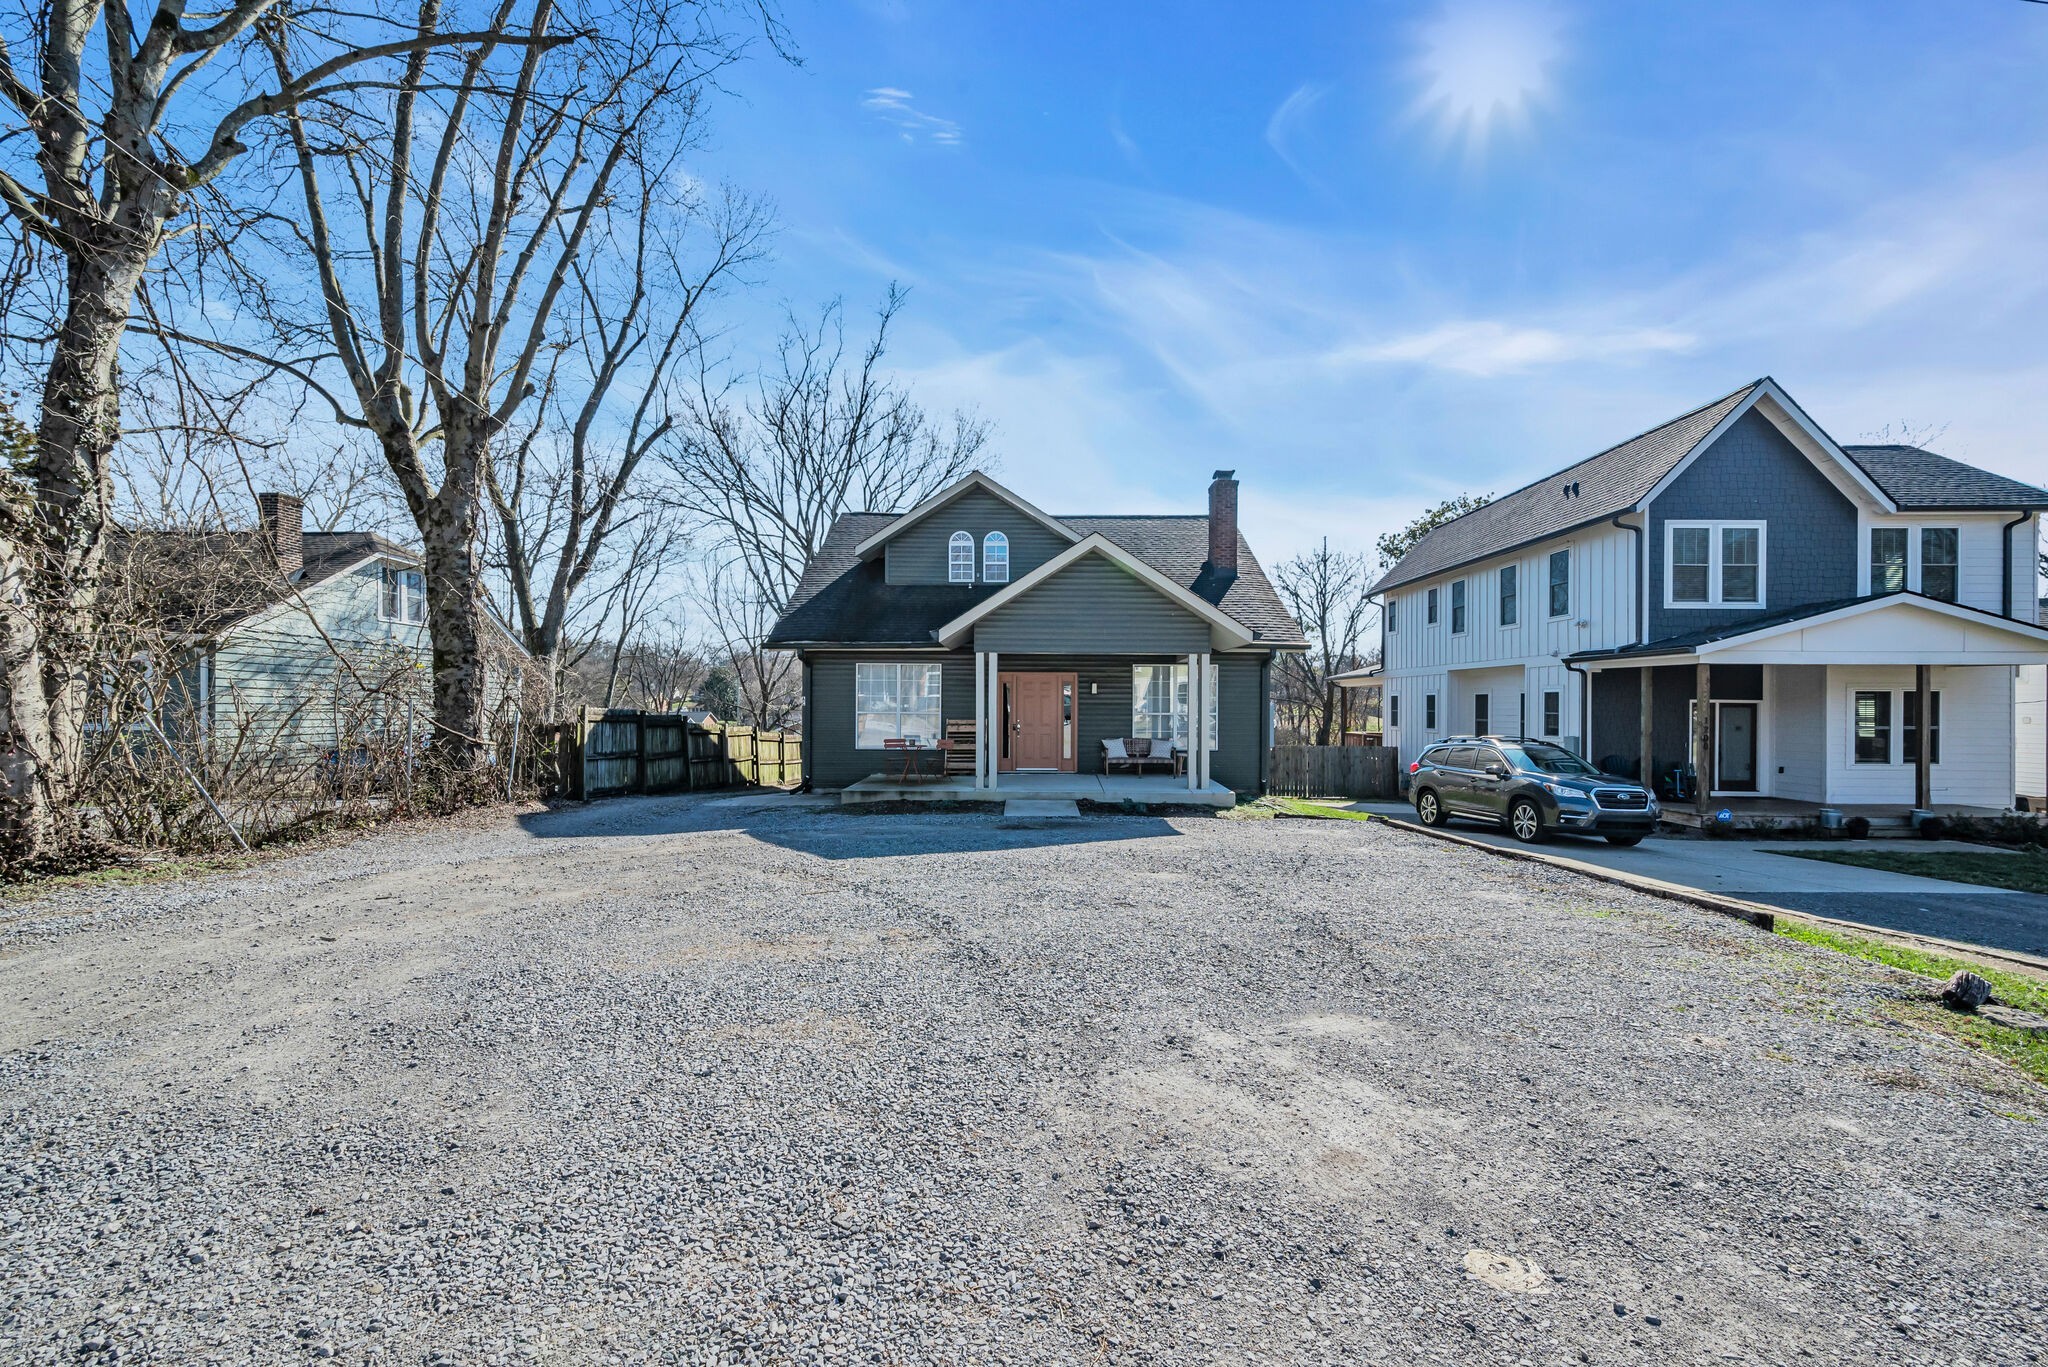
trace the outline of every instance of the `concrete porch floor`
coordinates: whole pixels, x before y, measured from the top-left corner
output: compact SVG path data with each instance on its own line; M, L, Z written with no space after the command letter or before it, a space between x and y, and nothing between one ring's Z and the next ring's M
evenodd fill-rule
M970 776L959 775L904 783L894 776L878 773L841 789L840 801L848 805L886 801L1007 803L1012 798L1052 801L1084 801L1112 804L1128 801L1145 805L1194 805L1228 809L1237 803L1234 791L1212 780L1203 790L1190 790L1185 777L1039 773L1002 774L995 789L976 789Z
M1709 820L1723 808L1731 812L1735 829L1798 825L1816 820L1821 806L1829 806L1841 811L1845 820L1860 816L1868 820L1873 831L1910 832L1907 804L1827 804L1766 797L1721 797L1712 799L1706 813ZM1662 801L1662 821L1672 825L1693 829L1702 827L1702 818L1690 802L1681 804ZM1937 803L1930 809L1943 816L1961 815L1977 818L1994 818L2004 813L1998 808Z

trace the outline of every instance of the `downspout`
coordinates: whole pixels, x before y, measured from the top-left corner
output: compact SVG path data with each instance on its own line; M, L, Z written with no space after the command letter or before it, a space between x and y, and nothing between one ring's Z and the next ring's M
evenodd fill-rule
M1582 755L1589 749L1591 716L1590 705L1590 673L1582 667L1575 664L1567 657L1560 661L1568 671L1577 674L1581 679L1581 729L1579 739Z
M2033 518L2033 512L2022 512L2011 521L2003 525L2001 531L2003 559L2002 592L2002 615L2009 619L2013 618L2014 610L2012 590L2013 572L2013 551L2011 537L2011 530Z
M1638 573L1636 590L1631 595L1632 636L1636 645L1646 644L1646 625L1644 618L1643 605L1648 595L1648 581L1646 557L1645 528L1622 523L1622 514L1617 513L1610 521L1613 526L1630 532L1635 536L1636 552L1634 560Z

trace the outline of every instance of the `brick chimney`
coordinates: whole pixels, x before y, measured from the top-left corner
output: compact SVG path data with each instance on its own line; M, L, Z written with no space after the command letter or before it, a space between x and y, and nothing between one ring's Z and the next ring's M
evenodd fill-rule
M274 492L258 494L259 527L265 545L274 555L281 571L288 576L303 568L303 501L295 496Z
M1209 545L1207 567L1212 574L1232 578L1238 573L1238 483L1234 477L1234 470L1219 470L1214 472L1209 491L1209 518L1208 525Z

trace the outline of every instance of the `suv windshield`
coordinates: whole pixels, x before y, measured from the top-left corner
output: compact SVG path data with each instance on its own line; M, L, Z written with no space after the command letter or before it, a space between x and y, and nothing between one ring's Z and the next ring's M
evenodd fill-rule
M1539 742L1517 746L1505 747L1511 759L1520 767L1551 774L1577 776L1596 776L1599 771L1578 756L1559 746Z

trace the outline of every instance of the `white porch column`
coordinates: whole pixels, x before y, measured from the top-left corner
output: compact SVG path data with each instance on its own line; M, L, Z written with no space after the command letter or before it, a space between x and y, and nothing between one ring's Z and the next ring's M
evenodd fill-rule
M1001 733L1005 720L1003 713L999 677L999 654L991 650L987 653L986 708L989 724L983 739L987 748L986 771L986 788L993 790L999 787L999 768Z
M1210 723L1210 709L1215 682L1212 676L1212 654L1205 652L1201 655L1201 705L1199 730L1201 739L1198 753L1200 757L1200 787L1206 790L1211 778L1211 744L1216 739Z
M975 652L975 787L987 787L989 783L989 656L981 649Z
M1201 788L1200 770L1199 719L1203 714L1200 699L1200 664L1202 657L1198 652L1187 655L1186 666L1189 677L1189 687L1187 704L1189 712L1187 730L1189 749L1186 765L1186 778L1188 790L1197 791Z

